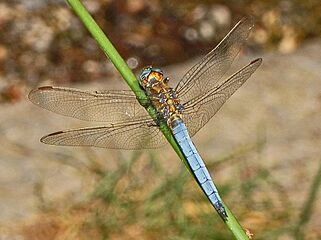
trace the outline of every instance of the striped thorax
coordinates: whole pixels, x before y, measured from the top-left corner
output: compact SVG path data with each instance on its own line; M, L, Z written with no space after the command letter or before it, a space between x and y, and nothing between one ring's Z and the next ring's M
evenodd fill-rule
M169 78L165 78L161 69L157 68L149 67L145 67L142 71L140 75L139 80L141 87L146 91L158 113L165 119L169 127L171 128L175 125L176 121L181 119L181 114L184 107L181 105L176 93L175 90L168 85Z

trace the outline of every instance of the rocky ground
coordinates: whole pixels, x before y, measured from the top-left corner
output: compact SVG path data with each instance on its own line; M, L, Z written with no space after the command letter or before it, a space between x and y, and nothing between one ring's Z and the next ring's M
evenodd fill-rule
M195 138L195 142L205 159L226 154L239 148L253 144L260 140L264 141L264 146L259 155L247 156L260 162L284 188L294 208L299 208L304 202L312 181L318 170L321 157L321 41L312 41L305 44L293 54L284 55L277 53L263 54L264 63L252 77L230 100ZM103 162L108 158L107 168L112 168L114 163L120 154L128 154L121 151L98 149L57 147L47 146L39 143L39 137L50 132L71 127L86 126L90 124L57 115L36 107L26 99L16 104L8 104L0 105L0 223L0 239L5 239L7 226L21 222L28 221L42 212L41 206L43 201L60 202L71 205L86 198L94 181L90 176L86 175L86 169L90 164L90 156L96 156ZM172 79L179 78L195 61L168 67L165 71ZM313 209L312 219L309 223L312 229L321 229L320 221L321 207L319 203ZM89 85L81 85L75 86L83 89L97 89L121 88L125 86L104 86L93 83ZM156 150L161 154L170 156L180 162L171 149L167 147L162 150ZM240 66L256 56L242 56L235 65ZM217 174L216 178L223 180L230 177L228 169Z

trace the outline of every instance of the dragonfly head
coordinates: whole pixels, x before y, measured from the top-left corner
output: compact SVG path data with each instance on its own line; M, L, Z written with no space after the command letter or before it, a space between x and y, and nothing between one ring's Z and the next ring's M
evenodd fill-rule
M159 82L163 80L163 73L161 69L152 67L153 66L150 66L143 69L139 77L139 82L141 86L142 86L145 90L147 86L152 84L156 82Z

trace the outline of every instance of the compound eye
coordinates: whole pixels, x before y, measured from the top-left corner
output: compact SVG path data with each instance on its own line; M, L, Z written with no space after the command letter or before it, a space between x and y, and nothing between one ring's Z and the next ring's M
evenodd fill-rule
M144 74L140 76L140 78L142 81L146 81L147 79L147 74Z

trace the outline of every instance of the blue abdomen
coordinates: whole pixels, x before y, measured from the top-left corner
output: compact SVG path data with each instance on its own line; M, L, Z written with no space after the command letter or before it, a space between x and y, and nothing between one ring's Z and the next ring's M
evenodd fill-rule
M221 216L225 219L227 216L221 199L219 195L216 187L203 161L190 138L186 127L182 120L176 120L174 127L172 127L172 132L182 151L187 160L189 166L193 174L199 185L202 189L211 203Z

